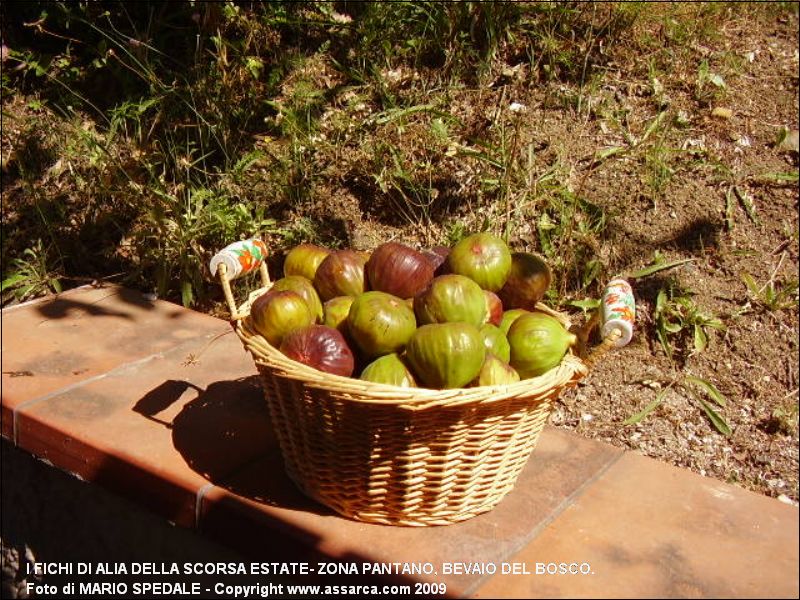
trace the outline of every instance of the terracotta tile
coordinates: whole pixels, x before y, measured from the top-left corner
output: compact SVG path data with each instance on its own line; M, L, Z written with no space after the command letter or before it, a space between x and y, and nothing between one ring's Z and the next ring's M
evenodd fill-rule
M13 431L13 408L4 404L6 403L0 403L0 434L2 437L13 441L14 434Z
M443 575L442 562L480 562L501 561L526 544L542 525L548 522L590 481L621 455L621 450L547 427L513 491L492 511L465 522L443 527L416 528L383 526L357 522L339 516L302 495L284 473L277 447L263 460L250 466L207 492L202 503L201 527L207 534L256 557L270 556L270 552L284 557L290 552L297 556L334 558L339 561L398 562L432 562L439 574L424 579L447 583L448 593L458 595L479 581L480 575Z
M172 348L184 341L213 332L221 332L230 328L226 322L162 301L149 301L139 292L116 286L98 288L82 288L34 303L3 311L2 357L3 363L2 385L3 435L10 436L10 411L25 402L92 378L121 365Z
M485 598L593 597L672 598L701 597L798 597L798 510L774 500L637 455L629 452L610 469L536 539L512 559L527 565L531 575L498 575L478 590L474 597ZM562 563L589 563L592 575L536 575L536 563Z
M18 445L87 480L94 481L127 495L180 524L195 526L196 493L209 482L219 479L264 453L267 447L262 435L267 425L267 410L252 361L235 335L231 334L216 338L212 335L193 339L149 360L119 368L106 376L20 409L18 415ZM189 355L200 356L195 364L186 364Z

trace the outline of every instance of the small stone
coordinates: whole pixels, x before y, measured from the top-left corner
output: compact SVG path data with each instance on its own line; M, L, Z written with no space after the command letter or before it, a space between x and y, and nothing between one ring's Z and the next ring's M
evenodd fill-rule
M713 117L726 120L731 118L733 116L733 112L731 109L722 107L715 107L712 111L711 115Z
M800 152L800 135L798 130L788 130L781 136L782 138L777 147L782 150L796 153Z

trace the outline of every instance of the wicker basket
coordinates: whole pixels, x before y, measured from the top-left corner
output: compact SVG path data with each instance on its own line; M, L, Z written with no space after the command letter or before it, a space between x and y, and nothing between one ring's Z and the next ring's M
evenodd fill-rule
M325 373L285 357L252 328L249 317L250 303L270 287L265 267L261 267L264 287L254 292L243 305L236 309L224 271L219 275L231 309L237 334L253 357L260 374L271 418L289 476L305 494L349 518L372 523L412 526L444 525L468 519L493 508L511 491L520 472L525 465L550 414L552 403L563 389L574 385L590 371L587 363L569 352L559 366L544 375L509 385L445 390L393 387Z

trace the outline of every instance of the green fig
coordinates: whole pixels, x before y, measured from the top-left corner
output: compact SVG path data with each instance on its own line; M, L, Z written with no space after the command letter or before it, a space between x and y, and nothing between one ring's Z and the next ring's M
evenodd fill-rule
M252 303L250 310L250 320L255 330L260 334L273 346L278 348L286 335L294 330L314 323L315 317L305 300L298 293L291 291L280 291L271 289L266 293L260 296Z
M549 315L539 312L532 312L521 316L513 322L508 333L508 339L510 347L510 365L519 372L520 377L524 379L540 375L555 367L559 364L569 348L576 343L577 339L575 335L567 331L559 320Z
M346 336L348 335L347 320L350 308L354 300L354 296L339 296L326 301L323 306L323 324L336 329Z
M371 291L359 295L353 301L348 314L347 325L349 334L363 354L370 359L389 353L402 351L416 328L416 321L413 310L409 309L405 301L387 293L378 291Z
M369 364L362 372L360 378L367 381L403 387L417 387L415 378L402 359L397 353L391 353L380 357Z
M483 290L475 282L464 276L453 274L447 274L435 278L427 288L415 296L413 305L419 324L425 324L451 322L464 322L479 327L486 321L487 303Z
M483 339L484 344L487 350L504 362L508 363L510 359L510 348L509 343L505 335L499 327L486 323L479 330Z
M512 367L491 353L487 353L486 357L477 378L473 381L473 385L482 386L505 385L515 383L520 381L520 376Z
M406 357L416 377L428 387L439 389L448 388L459 388L465 386L477 376L483 364L486 352L480 333L475 326L462 322L423 325L417 329L406 346Z
M330 254L330 250L313 244L301 244L291 249L286 256L283 267L285 276L300 275L313 282L318 267L326 257Z
M322 303L311 281L304 276L296 275L291 275L275 281L271 289L278 291L293 291L299 294L306 301L315 317L317 322L321 322L323 318L323 308Z
M515 320L521 316L530 312L524 309L511 309L513 310L508 310L503 313L499 327L502 332L507 336L509 329Z
M502 288L506 281L512 264L511 253L503 240L489 233L479 233L468 236L456 244L449 253L448 260L450 270L454 273L466 276L474 281L483 289L496 292Z

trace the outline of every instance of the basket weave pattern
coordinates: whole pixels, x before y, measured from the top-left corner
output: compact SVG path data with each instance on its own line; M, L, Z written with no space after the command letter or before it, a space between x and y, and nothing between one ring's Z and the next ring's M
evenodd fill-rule
M576 383L589 371L584 362L569 353L558 367L543 375L511 385L444 390L394 387L328 374L289 359L253 330L248 316L237 322L236 332L255 361L261 377L270 414L288 474L304 493L345 516L366 522L410 526L443 525L461 521L492 509L511 489L529 457L548 418L553 401L563 389ZM249 304L267 288L256 291L239 310L240 316L249 314Z

